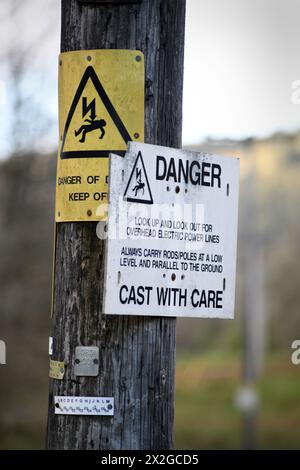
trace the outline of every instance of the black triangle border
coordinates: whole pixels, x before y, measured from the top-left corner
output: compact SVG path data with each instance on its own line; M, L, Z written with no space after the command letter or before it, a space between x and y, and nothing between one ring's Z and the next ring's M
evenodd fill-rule
M61 159L76 158L108 158L109 153L115 153L124 157L126 150L117 150L113 149L109 150L92 150L94 151L83 150L64 152L64 147L67 134L74 113L88 80L91 79L96 90L104 105L126 144L132 140L126 128L110 100L95 71L92 66L88 66L85 71L75 94L68 114L63 134L60 156Z
M141 151L139 151L134 164L125 190L123 198L125 201L132 202L147 204L153 204L153 199L150 186L148 179L147 173L144 165L144 161L143 160ZM134 198L126 197L126 194L134 172L139 156L141 159L142 165L146 179L147 184L151 200L143 200Z

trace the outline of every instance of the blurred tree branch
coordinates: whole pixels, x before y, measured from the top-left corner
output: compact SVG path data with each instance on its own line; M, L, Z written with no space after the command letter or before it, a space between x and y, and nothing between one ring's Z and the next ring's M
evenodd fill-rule
M2 0L0 7L1 28L0 37L2 44L2 51L0 55L0 65L1 75L5 78L7 93L7 98L5 106L5 114L1 113L4 120L9 122L7 126L7 138L11 153L21 153L32 149L39 138L46 134L50 126L54 124L51 119L42 98L38 96L47 79L46 70L42 61L47 60L47 54L41 53L47 50L47 46L54 30L55 22L55 16L58 7L57 2L46 0L42 2L38 0Z

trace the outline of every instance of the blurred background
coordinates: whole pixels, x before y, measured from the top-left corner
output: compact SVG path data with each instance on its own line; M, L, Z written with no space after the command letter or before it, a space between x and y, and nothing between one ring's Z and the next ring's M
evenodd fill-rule
M236 310L236 320L182 319L178 321L176 387L175 447L183 449L300 448L300 367L291 362L292 342L300 337L300 245L300 55L299 0L187 0L183 143L186 148L239 157L241 162ZM44 448L48 392L48 343L50 316L52 255L57 133L57 60L60 36L60 0L1 0L0 7L0 297L0 338L7 344L7 365L0 365L0 449Z

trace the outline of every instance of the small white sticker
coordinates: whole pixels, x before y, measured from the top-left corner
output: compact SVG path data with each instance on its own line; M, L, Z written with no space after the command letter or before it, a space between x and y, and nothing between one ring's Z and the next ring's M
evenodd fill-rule
M82 415L99 415L114 416L114 398L106 397L83 397L61 396L55 396L54 399L55 410L55 414Z
M51 356L53 353L53 337L49 337L49 355Z

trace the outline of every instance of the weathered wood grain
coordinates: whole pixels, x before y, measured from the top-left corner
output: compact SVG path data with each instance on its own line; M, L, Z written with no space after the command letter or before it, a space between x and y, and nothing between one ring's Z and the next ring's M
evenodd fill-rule
M103 297L103 269L104 243L96 237L96 223L62 223L57 225L53 319L53 329L52 334L55 339L53 359L66 361L66 373L63 381L50 380L50 389L47 444L48 449L170 449L173 445L175 350L175 318L105 316L101 314ZM185 14L185 0L143 0L141 4L85 6L74 0L62 0L62 24L61 51L87 49L139 49L145 54L146 79L145 142L177 147L181 145L183 63ZM115 398L115 417L54 416L53 395L111 396ZM98 345L100 349L100 373L98 377L74 377L73 370L75 347L79 345Z

